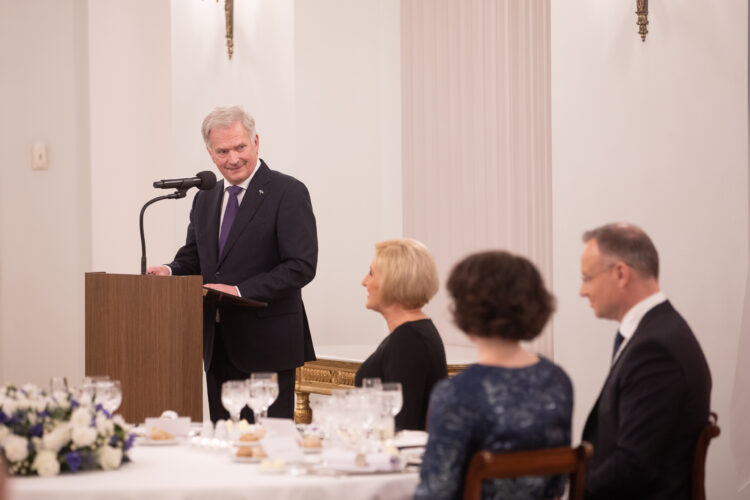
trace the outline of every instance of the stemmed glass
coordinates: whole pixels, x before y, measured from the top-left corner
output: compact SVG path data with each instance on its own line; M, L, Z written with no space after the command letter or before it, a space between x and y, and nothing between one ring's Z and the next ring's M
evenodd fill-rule
M245 405L248 399L247 392L247 387L244 380L233 380L222 383L222 387L221 400L224 407L226 408L230 415L234 424L238 424L241 410ZM236 429L236 425L232 427Z
M371 378L362 378L362 388L367 389L381 390L382 384L381 379L376 377Z
M111 416L120 407L122 400L122 392L120 380L102 380L95 383L95 402L102 405L102 406Z
M380 390L387 409L394 418L401 411L403 404L402 387L400 382L389 382L387 383L383 383Z
M93 405L96 394L96 385L100 382L108 381L109 377L106 375L101 376L90 376L84 377L82 384L78 392L78 397L79 403L85 406Z
M252 373L249 381L250 393L250 398L256 422L259 423L260 419L267 418L268 409L273 403L277 399L279 390L277 374L273 372L259 372L257 373ZM256 409L260 409L260 414L257 413Z
M68 386L66 377L53 376L50 380L50 394L58 403L62 401L67 399L68 393Z

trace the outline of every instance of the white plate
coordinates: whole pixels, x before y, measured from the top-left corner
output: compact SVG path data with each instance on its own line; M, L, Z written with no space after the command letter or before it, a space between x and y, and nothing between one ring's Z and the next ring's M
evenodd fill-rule
M149 446L167 446L180 444L182 441L175 438L166 440L153 440L145 437L138 440L137 443L138 445Z
M378 474L401 473L402 469L392 469L384 470L369 466L344 465L329 466L327 465L319 467L320 469L330 471L338 472L355 475L366 474Z
M392 445L398 448L419 447L423 447L426 445L428 436L426 431L405 430L398 433L392 440Z
M242 463L259 463L264 459L257 457L239 457L235 455L237 454L232 454L231 457L232 461Z

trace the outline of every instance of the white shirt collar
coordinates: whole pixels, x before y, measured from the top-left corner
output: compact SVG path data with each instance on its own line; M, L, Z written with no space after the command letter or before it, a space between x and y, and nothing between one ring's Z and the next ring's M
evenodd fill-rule
M639 324L643 318L651 309L667 300L666 296L660 291L644 299L632 307L624 316L619 327L619 333L625 338L619 347L612 360L612 364L614 364L633 335Z
M249 177L244 181L236 186L242 187L242 193L247 190L252 179L260 167L261 163L260 158L258 158L255 168ZM227 189L232 185L228 182L225 182L224 189L224 193L226 193Z
M644 299L632 307L623 317L619 327L619 331L626 340L631 338L645 314L649 312L655 306L667 300L663 292L660 291Z

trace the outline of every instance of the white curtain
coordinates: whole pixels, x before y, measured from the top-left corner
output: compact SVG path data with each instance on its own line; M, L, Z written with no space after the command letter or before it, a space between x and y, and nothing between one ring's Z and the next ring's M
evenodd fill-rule
M552 242L550 124L550 0L403 0L402 9L403 202L405 235L423 241L435 254L443 283L453 265L469 252L503 248L529 257L539 267L550 290L552 286L551 251ZM459 345L469 343L450 321L445 291L443 287L428 309L446 343ZM551 358L553 351L550 327L531 347Z

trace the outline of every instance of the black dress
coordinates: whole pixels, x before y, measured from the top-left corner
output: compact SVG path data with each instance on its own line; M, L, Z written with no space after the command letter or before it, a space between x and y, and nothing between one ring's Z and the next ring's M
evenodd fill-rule
M363 362L355 376L355 386L361 386L363 378L379 378L384 382L398 382L402 383L403 405L401 412L395 417L395 426L397 430L406 429L424 430L430 394L433 387L439 380L447 377L447 365L444 347L438 332L430 318L404 323L396 328L383 340L374 353Z

